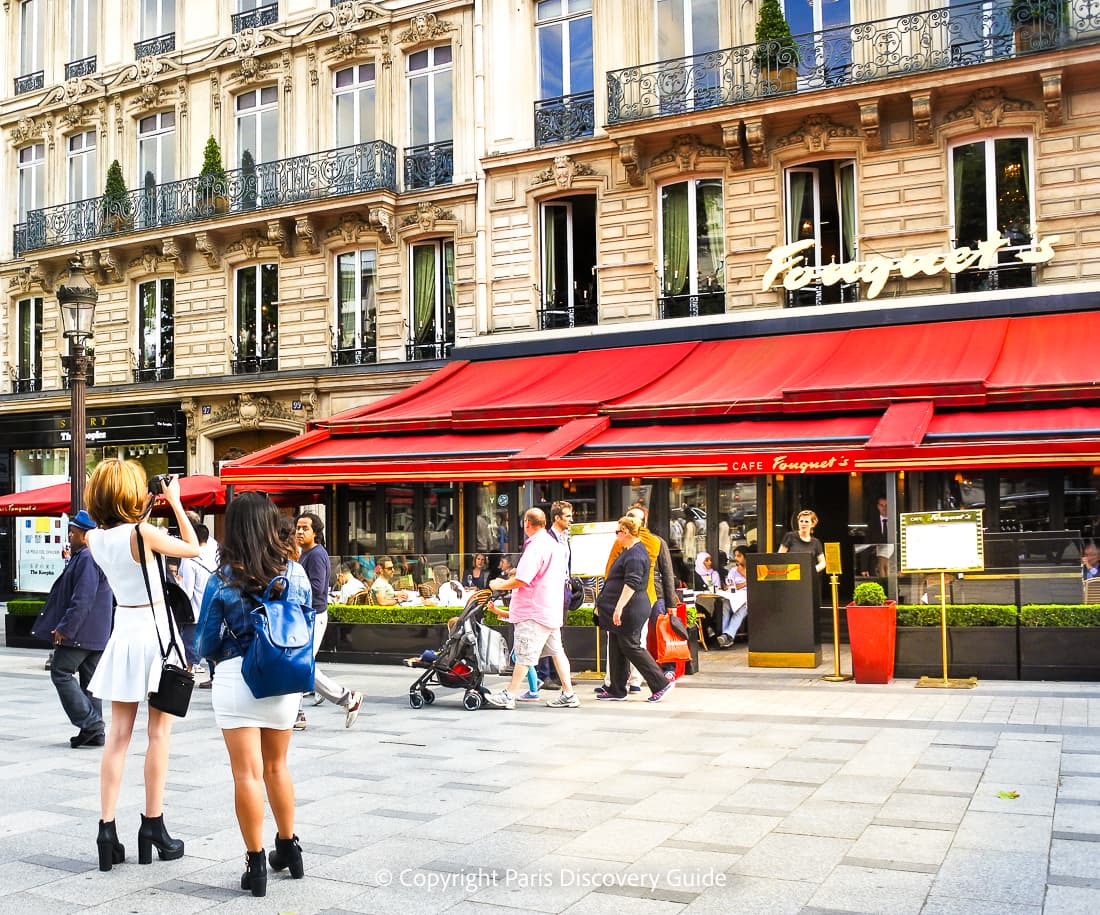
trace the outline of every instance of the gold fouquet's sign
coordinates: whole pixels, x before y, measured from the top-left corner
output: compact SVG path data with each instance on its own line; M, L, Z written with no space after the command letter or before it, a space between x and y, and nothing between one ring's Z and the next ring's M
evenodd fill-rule
M895 271L902 277L909 278L921 273L931 276L941 272L956 274L972 267L991 269L999 265L998 252L1010 244L1010 239L999 235L978 243L977 248L961 247L946 251L892 258L873 256L866 260L839 264L831 263L820 267L808 266L801 253L815 245L815 239L807 239L774 248L768 254L770 265L763 278L762 288L765 292L781 279L784 288L794 291L817 281L827 286L843 283L863 282L867 284L866 296L875 299ZM1017 262L1028 266L1049 261L1054 257L1053 246L1061 237L1054 235L1035 239L1031 245L1013 252Z

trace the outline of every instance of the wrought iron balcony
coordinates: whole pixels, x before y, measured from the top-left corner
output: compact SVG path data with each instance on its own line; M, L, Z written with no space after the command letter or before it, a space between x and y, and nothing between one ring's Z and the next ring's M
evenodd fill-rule
M592 136L594 129L594 92L586 92L535 101L534 109L535 144L540 146L566 142L582 137Z
M232 374L255 374L265 372L273 372L278 370L278 360L277 356L256 356L234 357L231 361L231 368Z
M661 297L658 302L658 318L662 320L676 318L693 318L712 315L722 315L725 311L725 295L723 291L698 294L677 295Z
M1095 0L1035 0L1028 4L992 4L983 0L837 27L795 36L793 48L774 42L752 44L607 72L608 123L612 125L722 106L732 106L784 92L804 92L858 84L916 73L979 65L1024 54L1095 42L1100 38L1100 4Z
M12 393L16 394L36 392L42 390L42 379L40 375L31 375L29 376L16 376L12 378Z
M596 326L598 322L598 306L596 301L591 298L582 302L574 304L563 302L549 301L542 304L538 311L539 329L544 330L585 326Z
M373 345L359 348L338 348L332 350L332 365L336 366L373 364L377 362L377 348Z
M386 189L396 191L396 149L382 140L264 163L248 168L227 171L225 181L199 177L128 191L124 197L109 200L103 196L28 212L27 221L14 226L14 251L17 256L27 251L97 239L124 233L199 222L227 214Z
M231 15L232 33L237 33L246 29L255 28L266 25L272 25L278 21L278 3L276 2L237 13Z
M416 189L451 184L453 175L453 142L444 142L407 147L404 152L404 185L406 189Z
M66 63L65 70L65 76L66 80L72 79L93 74L96 70L97 66L97 56L94 55Z
M15 77L14 82L14 94L18 95L24 93L44 88L44 71L40 70L35 72Z
M406 354L408 361L431 360L440 360L448 358L454 346L454 339L441 341L425 342L408 341Z
M174 380L174 366L163 366L158 367L136 368L133 371L133 379L135 383L146 382L156 382Z
M175 50L175 32L135 42L134 47L134 54L136 60L144 57L165 54Z

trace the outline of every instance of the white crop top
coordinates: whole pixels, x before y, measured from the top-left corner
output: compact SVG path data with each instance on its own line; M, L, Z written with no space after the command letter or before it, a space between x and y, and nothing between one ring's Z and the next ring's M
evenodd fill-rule
M134 529L134 524L124 523L110 529L95 529L87 532L87 542L92 556L105 575L118 604L125 606L140 606L150 604L140 564L133 559L130 544ZM156 561L146 562L154 602L163 604L163 595Z

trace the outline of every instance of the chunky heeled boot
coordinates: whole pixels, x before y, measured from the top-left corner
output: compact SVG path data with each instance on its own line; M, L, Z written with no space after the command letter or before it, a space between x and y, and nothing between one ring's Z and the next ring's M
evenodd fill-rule
M278 872L288 868L293 879L301 879L304 875L304 866L298 836L294 835L288 839L281 838L276 833L274 850L269 855L269 862L271 869Z
M138 836L139 864L150 864L152 860L152 847L156 846L160 860L176 860L184 855L184 841L170 837L164 825L163 816L149 817L142 815Z
M104 822L100 819L97 840L99 871L111 871L113 864L122 864L125 859L125 848L118 840L115 821Z
M241 878L241 889L250 890L253 897L266 897L267 881L267 860L265 852L262 848L260 851L254 852L250 851L246 852L246 869Z

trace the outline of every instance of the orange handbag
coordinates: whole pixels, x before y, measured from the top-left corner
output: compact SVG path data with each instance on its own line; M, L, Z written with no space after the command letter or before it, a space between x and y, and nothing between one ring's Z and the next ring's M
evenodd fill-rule
M661 664L690 660L690 650L686 636L681 636L675 629L668 613L662 613L657 617L656 626L656 636L657 662Z

